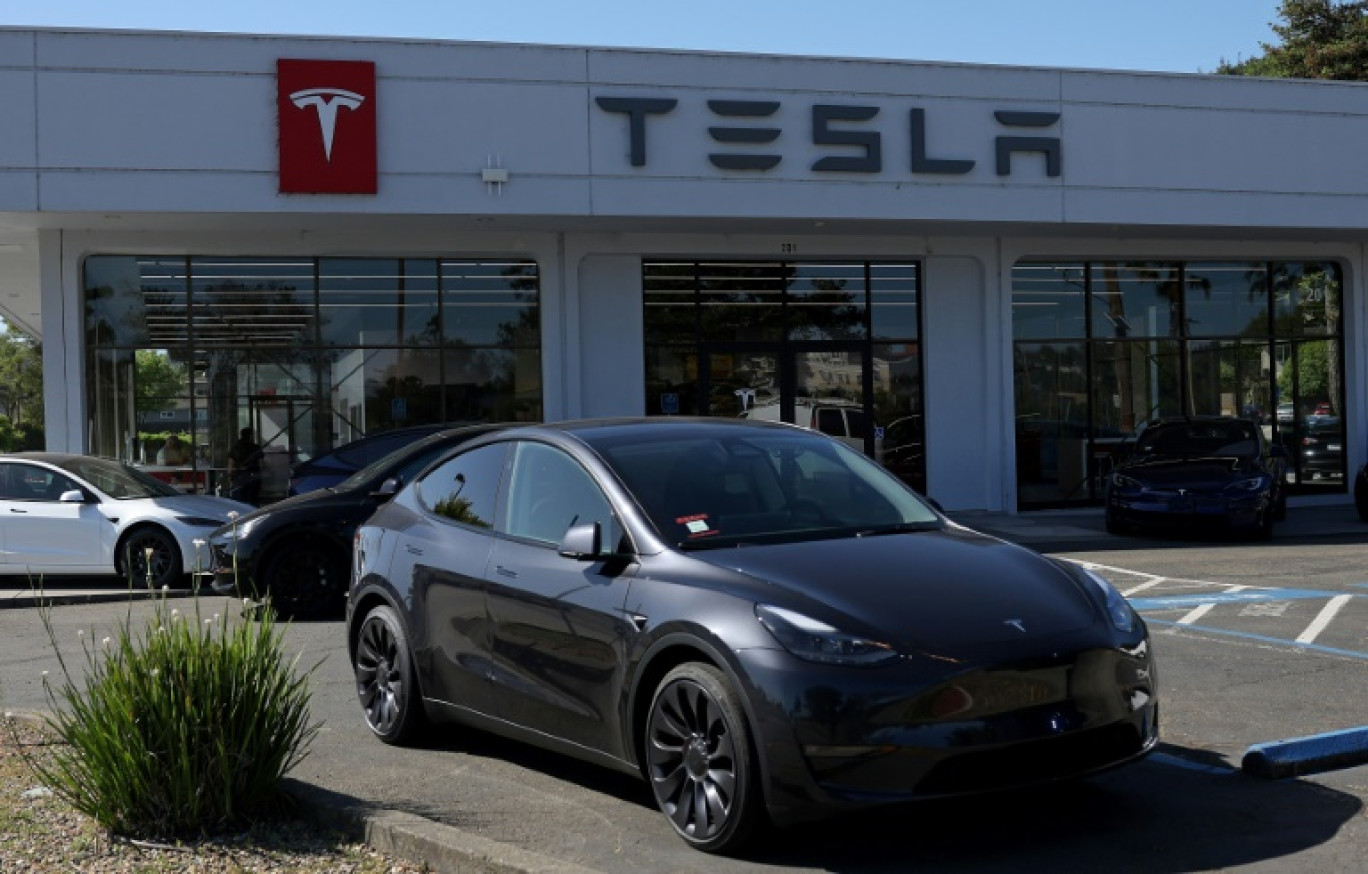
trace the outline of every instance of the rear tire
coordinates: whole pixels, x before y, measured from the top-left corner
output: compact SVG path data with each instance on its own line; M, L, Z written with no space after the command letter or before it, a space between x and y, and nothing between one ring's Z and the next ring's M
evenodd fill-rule
M694 848L711 853L731 852L742 846L763 815L758 767L743 710L722 671L703 663L687 663L675 668L662 680L653 699L645 729L646 772L657 804L677 833Z
M413 665L413 658L403 623L393 608L385 603L372 608L361 624L354 649L353 666L357 692L366 723L373 733L386 744L403 745L411 741L428 725Z

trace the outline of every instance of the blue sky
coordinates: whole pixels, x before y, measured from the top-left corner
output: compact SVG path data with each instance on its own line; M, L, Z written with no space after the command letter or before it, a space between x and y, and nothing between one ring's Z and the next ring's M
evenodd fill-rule
M617 0L373 0L367 2L303 0L232 0L222 3L156 0L0 0L0 25L373 36L763 52L787 54L918 59L1021 65L1210 73L1222 59L1234 60L1261 52L1261 42L1277 42L1269 23L1275 21L1279 0L678 0L669 3Z

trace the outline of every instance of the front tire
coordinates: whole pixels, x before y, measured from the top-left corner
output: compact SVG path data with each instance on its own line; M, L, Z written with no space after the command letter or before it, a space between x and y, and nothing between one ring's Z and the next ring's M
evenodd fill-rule
M262 592L270 597L271 605L278 615L291 619L340 618L344 611L344 600L350 568L350 559L343 549L318 537L308 537L275 546L262 566L260 585Z
M121 572L131 578L132 585L146 584L155 589L169 588L180 582L184 575L184 568L180 548L175 538L167 530L154 526L145 526L132 530L125 539L119 551L123 557Z
M647 774L656 802L677 833L694 848L713 853L733 851L744 843L762 815L759 774L744 713L724 674L712 665L687 663L675 668L662 680L651 703L645 737Z
M384 604L372 608L363 621L357 636L353 664L357 692L367 725L380 740L390 745L402 745L411 741L426 725L427 721L415 677L412 654L402 622L392 607Z

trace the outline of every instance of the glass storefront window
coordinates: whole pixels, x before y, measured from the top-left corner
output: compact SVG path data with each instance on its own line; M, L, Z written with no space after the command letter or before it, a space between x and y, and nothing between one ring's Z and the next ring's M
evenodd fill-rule
M1180 288L1179 267L1173 264L1138 262L1102 262L1090 266L1090 307L1092 315L1090 336L1123 339L1133 337L1164 337L1174 333L1179 323Z
M191 258L189 268L192 301L191 336L180 340L198 347L218 346L236 348L268 346L316 346L316 309L313 262L308 260L235 259L203 259Z
M380 259L331 258L319 260L319 319L322 344L344 346L436 345L438 337L438 278L436 261L424 259Z
M1086 265L1079 263L1023 263L1014 268L1012 307L1014 337L1018 340L1080 338L1086 337Z
M784 338L783 304L785 269L781 263L703 263L698 266L698 281L695 292L703 336L715 341L753 342L780 341Z
M920 337L920 301L918 275L918 266L914 264L888 264L875 263L868 265L872 335L877 340L914 340Z
M1269 332L1268 318L1269 308L1268 270L1266 263L1199 263L1188 265L1185 278L1185 319L1189 337L1266 337Z
M702 262L661 260L643 263L646 392L645 409L649 415L742 416L825 428L878 459L915 488L926 488L920 329L919 265L914 262Z
M92 453L145 464L147 435L180 428L192 438L195 467L211 474L226 463L227 450L241 428L252 427L264 448L288 464L380 429L439 421L537 421L542 415L539 285L536 263L514 260L92 256L84 263L87 385Z
M863 264L791 264L786 293L788 339L801 341L842 340L863 340L866 336L866 301L864 268Z
M1022 262L1014 268L1012 306L1016 365L1018 503L1023 508L1099 503L1108 454L1116 440L1155 418L1188 415L1238 416L1259 422L1269 439L1282 443L1288 452L1294 491L1344 490L1341 423L1344 405L1341 302L1343 282L1340 268L1332 262ZM1062 422L1058 439L1077 429L1085 442L1077 482L1041 460L1040 452L1055 460L1048 430L1022 426L1032 419ZM1082 408L1063 416L1064 401L1079 397L1078 380L1089 386ZM1072 349L1078 339L1088 339L1088 355L1081 370ZM1079 313L1087 313L1085 338L1077 336Z

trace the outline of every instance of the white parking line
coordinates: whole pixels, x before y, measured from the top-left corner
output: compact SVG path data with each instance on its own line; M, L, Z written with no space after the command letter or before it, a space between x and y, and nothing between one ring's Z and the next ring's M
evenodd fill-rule
M1330 599L1330 600L1306 629L1294 641L1299 644L1310 644L1327 627L1337 614L1354 596L1350 594L1341 594Z
M1194 624L1217 605L1214 603L1204 603L1195 608L1178 620L1174 628L1169 630L1169 633L1173 633L1177 627ZM1224 593L1232 593L1245 590L1249 587L1242 585L1233 585L1226 588Z

